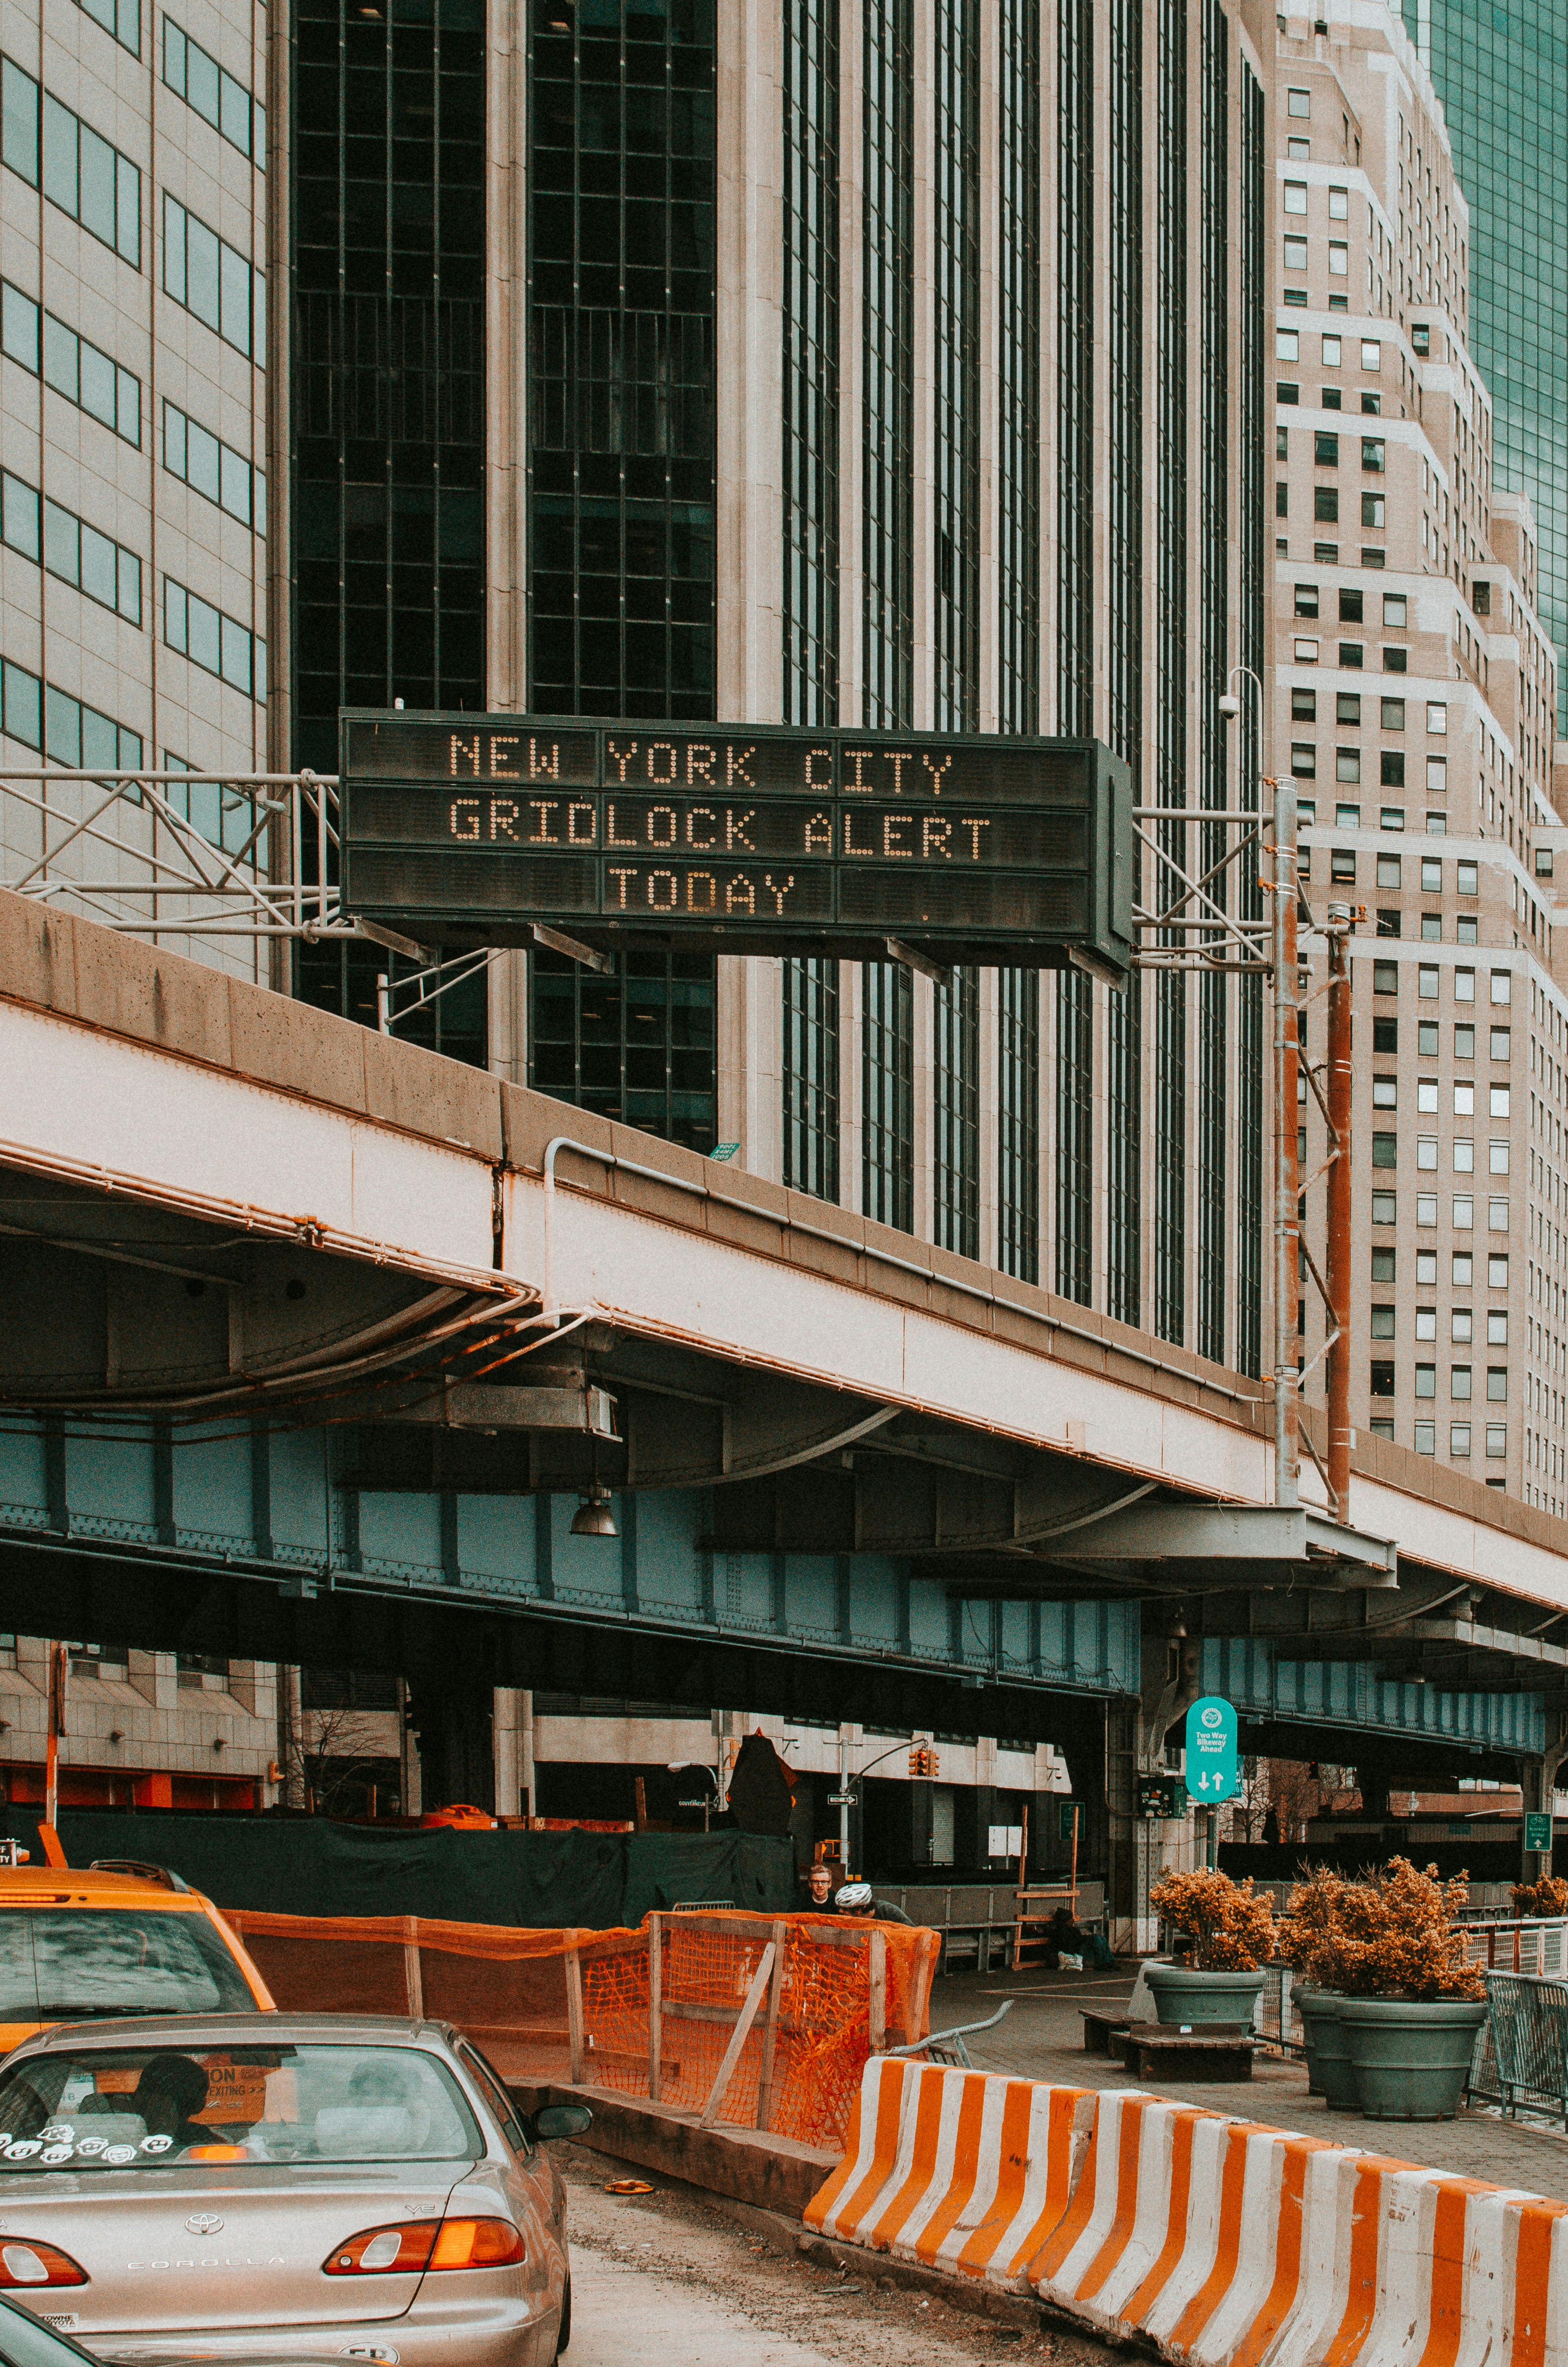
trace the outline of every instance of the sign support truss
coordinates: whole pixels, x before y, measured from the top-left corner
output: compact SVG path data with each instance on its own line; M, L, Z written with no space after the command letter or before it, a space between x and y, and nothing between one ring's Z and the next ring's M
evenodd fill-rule
M1296 783L1260 776L1256 806L1135 806L1134 827L1148 892L1133 899L1134 970L1259 977L1267 981L1273 1062L1273 1188L1270 1218L1275 1315L1273 1376L1276 1506L1297 1506L1303 1450L1319 1473L1335 1522L1349 1525L1349 1346L1351 1184L1351 1020L1348 941L1360 912L1335 902L1317 923L1301 889ZM1327 1456L1321 1455L1300 1419L1304 1382L1324 1363L1328 1399ZM1302 1178L1300 1106L1309 1096L1318 1104L1328 1135L1325 1160L1313 1175ZM1300 1358L1302 1282L1310 1283L1324 1308L1326 1337L1309 1363ZM1327 1001L1327 1059L1320 1069L1302 1057L1301 1037L1306 1010L1324 995ZM1302 930L1326 940L1329 967L1325 985L1309 993L1301 963ZM1308 1191L1327 1180L1327 1240L1316 1251L1304 1232ZM1229 697L1221 705L1227 719L1240 712L1239 702ZM1198 833L1199 858L1190 856L1191 832Z

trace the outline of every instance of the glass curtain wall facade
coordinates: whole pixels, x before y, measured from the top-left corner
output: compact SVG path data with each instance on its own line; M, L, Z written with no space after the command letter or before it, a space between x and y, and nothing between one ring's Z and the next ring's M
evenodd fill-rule
M1466 0L1403 0L1403 21L1430 73L1444 110L1457 174L1470 204L1468 346L1493 396L1493 472L1497 486L1528 493L1540 546L1536 604L1557 651L1560 679L1568 674L1568 391L1562 360L1568 348L1568 25L1560 0L1511 0L1506 8Z
M912 972L901 963L864 965L861 1077L863 1151L863 1213L901 1230L914 1229L914 1005Z
M998 720L1002 731L1033 734L1040 729L1040 481L1039 436L1040 308L1040 0L1001 0L998 25L998 579L997 583ZM1005 1271L1034 1283L1040 1273L1040 978L1038 972L1006 968L998 973L997 1174L997 1262Z
M1087 736L1093 730L1096 629L1093 554L1095 389L1093 369L1095 263L1094 14L1090 0L1058 0L1057 397L1057 729L1069 737ZM1093 1194L1092 1067L1093 1034L1088 981L1077 971L1062 970L1057 978L1055 1049L1056 1288L1086 1304L1091 1287Z
M783 0L783 714L789 724L835 723L839 711L839 99L837 0ZM834 1201L839 1197L839 974L836 961L789 959L782 964L782 1172L785 1184Z
M535 0L529 10L528 218L528 703L535 711L669 719L711 717L714 698L716 25L712 0L654 10L610 0L570 11ZM608 978L541 951L529 957L529 1081L540 1089L705 1150L712 1147L716 1116L716 968L710 957L627 953Z
M1142 776L1144 672L1142 641L1143 353L1143 0L1110 0L1108 32L1108 425L1109 492L1107 519L1108 742L1141 782ZM1106 1307L1116 1319L1137 1325L1142 1317L1142 980L1108 996Z
M978 973L970 967L954 970L950 986L936 988L934 994L933 1195L934 1237L938 1244L968 1258L980 1256L979 1154L981 1084Z
M1263 88L1245 58L1240 59L1239 235L1237 241L1240 457L1238 520L1239 592L1236 646L1239 663L1262 680L1265 651L1265 483L1267 181ZM1265 1048L1263 980L1254 975L1237 982L1235 1253L1236 1292L1235 1365L1243 1374L1260 1376L1263 1356L1264 1075ZM1238 805L1256 809L1261 764L1260 692L1244 674L1238 684L1242 710L1236 725ZM1239 912L1248 921L1261 917L1258 860L1255 849L1243 857L1238 878Z
M914 0L863 0L862 468L862 721L868 726L910 728L914 708ZM907 1231L914 1224L914 997L908 969L892 963L865 965L862 973L862 1206L866 1213Z
M483 706L484 39L480 0L392 0L373 13L348 0L301 0L293 14L293 262L290 405L295 597L292 631L293 762L335 774L340 705L476 708ZM295 990L307 999L375 1026L379 973L396 980L413 967L371 948L338 944L300 949ZM444 994L399 1025L398 1033L472 1060L485 1058L483 980Z
M1229 28L1220 0L1202 0L1201 96L1201 450L1199 584L1201 631L1199 792L1204 807L1224 809L1232 749L1219 708L1230 657L1230 522L1228 480L1231 464L1229 344ZM1194 1346L1205 1357L1223 1362L1227 1346L1229 1096L1231 990L1225 975L1206 972L1199 980L1198 1155L1196 1178L1197 1297ZM1228 832L1219 824L1197 831L1200 875L1217 872L1228 852ZM1207 894L1221 911L1233 900L1229 874L1220 869Z
M1187 13L1186 0L1158 0L1158 168L1156 300L1158 566L1155 802L1168 809L1187 806L1188 617L1187 569ZM1187 1326L1187 1000L1186 977L1178 970L1157 969L1154 976L1153 1188L1153 1331L1167 1340L1185 1343ZM1188 828L1180 821L1161 821L1156 833L1163 850L1186 868ZM1177 889L1176 875L1167 866L1156 866L1156 908L1168 906Z
M1010 968L998 972L998 1210L996 1263L1003 1271L1033 1283L1040 1278L1040 979L1037 971Z

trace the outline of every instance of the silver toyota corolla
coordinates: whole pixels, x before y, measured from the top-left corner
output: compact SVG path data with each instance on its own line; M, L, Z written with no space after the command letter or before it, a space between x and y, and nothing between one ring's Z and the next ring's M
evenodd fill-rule
M290 2362L325 2357L416 2367L547 2367L565 2348L571 2326L563 2188L538 2139L579 2133L590 2118L582 2107L558 2107L527 2124L478 2051L447 2025L373 2017L278 2014L258 2040L256 2017L170 2017L58 2027L26 2042L0 2066L0 2290L98 2354L137 2362L155 2354Z

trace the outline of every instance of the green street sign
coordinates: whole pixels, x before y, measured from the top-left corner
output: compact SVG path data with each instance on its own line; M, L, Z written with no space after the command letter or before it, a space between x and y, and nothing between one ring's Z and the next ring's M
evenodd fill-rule
M1551 1812L1527 1812L1524 1820L1525 1825L1524 1846L1528 1852L1550 1853L1552 1846L1552 1818Z
M1233 1705L1223 1697L1207 1696L1192 1704L1187 1715L1185 1738L1187 1755L1186 1782L1187 1795L1200 1806L1216 1805L1232 1797L1239 1786L1240 1775L1237 1748L1237 1716Z
M1080 1820L1080 1839L1083 1802L1069 1798L1059 1802L1059 1837L1061 1840L1069 1842L1073 1840L1075 1817Z

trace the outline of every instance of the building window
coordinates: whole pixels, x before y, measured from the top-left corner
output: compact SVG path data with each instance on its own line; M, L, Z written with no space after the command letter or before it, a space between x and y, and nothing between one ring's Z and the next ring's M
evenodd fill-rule
M136 627L142 623L141 561L136 553L119 546L55 502L40 499L38 490L8 471L0 471L0 541Z
M1450 1424L1449 1454L1455 1459L1468 1458L1471 1452L1471 1425L1467 1421L1457 1421Z
M1434 1399L1437 1393L1436 1366L1431 1364L1417 1364L1415 1367L1415 1394L1417 1399Z
M166 470L199 494L258 533L266 532L265 477L242 454L210 432L167 400L164 406L164 463Z
M1372 1210L1371 1220L1374 1226L1393 1225L1397 1222L1397 1195L1391 1192L1374 1192L1371 1196Z
M266 114L243 84L222 68L170 17L164 18L163 77L165 84L180 96L234 148L264 166L266 154Z
M0 161L138 271L141 260L141 174L134 164L8 58L0 59Z
M1486 1455L1489 1459L1500 1459L1506 1457L1507 1451L1506 1425L1487 1423L1485 1433Z
M1392 1398L1395 1394L1395 1366L1392 1360L1374 1359L1369 1362L1369 1395L1375 1399Z
M914 1033L912 974L904 965L889 962L863 966L862 1055L863 1212L869 1217L904 1231L912 1230L914 1220Z
M0 728L5 735L69 768L140 769L144 759L142 737L8 660L0 660Z
M165 640L167 646L186 656L192 663L260 702L267 697L266 644L244 626L169 578L165 578Z
M0 280L0 351L134 447L141 447L141 380L11 284Z
M998 1011L998 1266L1005 1272L1033 1283L1039 1280L1040 1052L1040 973L1034 969L1003 968L997 972ZM1109 1138L1114 1170L1118 1119L1113 1109Z
M1472 1367L1468 1365L1455 1365L1450 1367L1450 1394L1453 1400L1460 1401L1469 1400L1471 1397Z
M263 275L253 270L248 259L165 193L164 200L164 291L176 303L192 313L239 353L261 361L266 346L266 283Z
M1056 1184L1056 1287L1065 1296L1087 1306L1092 1299L1091 1223L1092 1199L1092 1010L1089 981L1082 972L1067 968L1058 973L1057 1012Z
M785 721L799 724L831 723L838 718L839 451L839 132L838 10L830 0L786 0L783 28L784 92L783 319L784 579L783 596Z
M785 958L783 965L783 1180L785 1184L835 1203L839 1197L839 970L836 958Z

